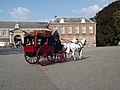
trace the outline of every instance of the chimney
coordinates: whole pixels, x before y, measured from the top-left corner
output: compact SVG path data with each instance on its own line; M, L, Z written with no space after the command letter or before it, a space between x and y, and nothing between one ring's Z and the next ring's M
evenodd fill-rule
M58 18L56 17L58 16L54 16L54 19Z

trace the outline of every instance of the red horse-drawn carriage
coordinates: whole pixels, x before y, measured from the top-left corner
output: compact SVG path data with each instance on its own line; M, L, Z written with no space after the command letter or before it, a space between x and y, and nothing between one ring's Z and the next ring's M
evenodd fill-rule
M43 66L49 65L49 64L57 58L57 60L61 63L66 61L66 54L63 50L62 47L63 49L63 45L56 45L54 38L51 34L51 30L47 29L43 29L45 30L38 30L31 32L24 37L24 56L26 61L31 64L39 63L40 64Z

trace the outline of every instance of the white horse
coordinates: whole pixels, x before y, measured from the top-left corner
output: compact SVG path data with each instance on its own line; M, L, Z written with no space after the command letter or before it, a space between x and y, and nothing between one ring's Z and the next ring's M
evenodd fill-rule
M76 60L75 55L75 51L78 51L79 55L79 57L77 58L82 59L82 49L85 45L86 44L86 40L83 38L80 42L78 39L74 38L73 38L72 42L68 43L64 43L64 48L69 55L70 51L72 52L72 56L74 60Z

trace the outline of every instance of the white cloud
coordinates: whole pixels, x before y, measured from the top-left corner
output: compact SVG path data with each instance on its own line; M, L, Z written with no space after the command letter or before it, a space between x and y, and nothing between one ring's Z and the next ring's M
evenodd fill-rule
M92 5L94 6L90 6L86 8L82 8L77 10L72 10L73 13L78 14L83 16L90 17L95 16L96 13L102 9L97 5Z
M17 8L13 8L11 12L10 13L14 19L27 19L28 17L28 15L31 11L28 9L24 7L19 7Z

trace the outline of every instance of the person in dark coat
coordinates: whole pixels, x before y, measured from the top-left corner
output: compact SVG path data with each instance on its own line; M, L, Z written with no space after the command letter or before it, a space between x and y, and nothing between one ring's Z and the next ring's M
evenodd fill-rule
M60 36L57 30L53 33L53 37L55 42L56 48L57 50L55 51L59 51L61 46Z

